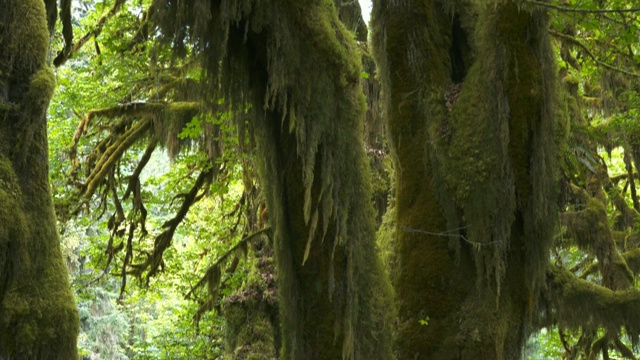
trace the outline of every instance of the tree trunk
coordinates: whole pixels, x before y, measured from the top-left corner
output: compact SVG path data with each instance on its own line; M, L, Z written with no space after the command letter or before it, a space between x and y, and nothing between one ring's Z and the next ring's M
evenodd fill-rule
M287 0L265 1L241 0L180 1L157 0L157 17L164 34L172 35L174 45L180 47L190 38L204 59L205 82L216 103L223 97L226 104L235 109L241 131L247 126L255 134L260 177L274 234L274 250L278 283L282 344L281 359L386 359L391 357L391 291L375 251L375 219L370 201L371 187L362 141L362 124L366 107L361 87L362 68L353 35L339 19L334 0ZM246 121L249 102L251 119Z
M386 110L391 144L396 154L396 211L398 272L394 278L400 321L397 339L398 358L403 359L518 359L527 336L537 294L544 279L554 220L554 149L553 126L556 104L553 58L546 32L546 15L538 11L531 11L512 1L498 1L480 5L471 1L378 0L373 2L373 45L387 99Z
M0 16L0 359L77 359L76 341L78 332L78 316L60 249L48 180L48 163L46 111L55 86L55 77L47 62L50 34L48 29L43 0L3 0L0 6L3 10Z
M278 359L279 348L281 344L279 328L277 290L275 284L276 278L272 254L272 250L265 239L260 241L254 249L257 256L252 262L247 279L243 286L230 296L226 298L223 312L225 319L225 345L228 358L232 360L273 360Z
M305 16L295 11L296 5L288 5L279 20L287 23L286 29L297 29L292 43L300 46L298 54L279 54L295 70L286 75L284 82L288 85L277 96L277 102L287 107L271 106L255 123L258 146L261 179L265 187L270 219L275 230L275 245L283 345L282 357L288 359L387 359L391 357L390 336L390 299L381 265L375 253L374 216L370 202L371 188L362 140L362 122L364 118L364 100L360 86L360 58L350 34L343 27L331 2L327 1L305 2ZM279 74L258 65L251 72L255 80L268 79L258 84L255 92L260 105ZM250 57L263 66L269 64L269 59L260 56L269 53L271 49L260 50L261 44L256 46L256 54ZM283 34L265 32L249 36L273 38L288 36Z

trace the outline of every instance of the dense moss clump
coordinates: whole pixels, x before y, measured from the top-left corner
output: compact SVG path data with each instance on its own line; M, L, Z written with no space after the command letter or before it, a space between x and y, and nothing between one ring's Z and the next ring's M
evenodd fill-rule
M230 358L236 360L269 360L278 358L280 335L278 320L278 307L277 292L273 270L274 265L271 257L264 255L255 260L252 266L245 284L233 294L225 299L225 303L223 311L226 324L226 334L225 339L226 351Z
M46 19L44 2L40 0L9 0L4 2L0 20L0 103L7 105L0 119L0 316L0 359L77 359L76 340L79 326L78 317L59 245L48 180L48 159L45 114L55 86L55 77L46 62L48 54L50 36Z
M375 229L374 214L370 203L371 187L362 140L362 120L366 109L360 83L362 70L359 55L352 35L340 20L333 0L253 2L248 0L188 1L180 3L158 0L156 18L166 34L173 34L173 46L178 51L187 40L193 40L196 52L203 55L207 90L217 98L224 97L240 117L239 128L243 128L247 104L251 104L251 120L248 124L256 137L260 174L266 196L270 221L274 229L274 245L277 268L283 343L281 357L288 359L306 358L347 359L390 358L391 297L380 262L375 253L374 233Z

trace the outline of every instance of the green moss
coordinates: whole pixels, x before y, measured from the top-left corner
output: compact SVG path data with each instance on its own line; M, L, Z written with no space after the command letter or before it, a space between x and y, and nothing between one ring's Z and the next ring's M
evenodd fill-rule
M622 255L618 252L614 237L609 226L606 207L601 201L595 198L591 198L586 205L585 209L572 212L565 212L563 215L563 221L568 228L569 233L575 242L582 248L595 254L598 260L599 265L603 280L603 285L615 290L624 289L630 287L633 283L633 274L624 259Z
M374 215L370 203L371 187L365 155L361 145L365 102L360 86L361 63L353 36L339 19L333 0L294 1L265 3L246 0L223 0L213 7L212 18L197 18L201 14L188 11L179 19L192 25L190 37L213 47L203 50L210 93L223 95L242 122L246 121L246 104L250 102L252 110L250 125L257 138L260 174L268 204L270 221L274 229L274 243L277 267L283 341L282 359L308 358L345 359L390 358L390 294L386 292L385 279L375 253L374 232ZM174 9L175 2L162 2L159 22L167 34L175 32L176 15L193 3L186 0L184 9ZM183 42L182 34L175 34L174 43ZM210 29L204 24L218 24Z
M555 123L559 104L552 51L546 31L546 21L543 13L523 11L514 1L496 2L494 7L481 2L457 1L441 7L438 1L411 4L381 1L374 8L373 33L374 49L388 97L386 107L390 137L397 163L397 242L399 269L395 283L400 319L398 345L400 358L508 358L519 352L527 331L523 313L534 314L536 294L543 282L555 222L554 191L557 137ZM456 75L454 63L469 66ZM418 324L426 315L430 318L427 328ZM458 50L462 59L454 58Z
M395 218L389 222L395 233L393 238L398 267L393 277L398 305L399 321L396 346L398 358L430 358L442 344L451 315L461 304L464 287L473 287L468 278L454 285L448 280L456 270L455 258L451 256L448 237L436 235L447 232L448 224L440 207L438 180L434 181L433 160L437 161L429 147L433 142L428 131L446 111L441 95L449 85L448 73L449 23L450 16L439 11L440 7L428 3L414 3L410 6L381 1L374 7L373 18L374 54L380 70L380 78L386 95L385 106L391 146L396 162L396 187ZM429 327L420 326L419 320L429 316Z
M0 355L33 358L52 359L75 358L75 339L78 329L78 319L73 299L69 291L65 269L57 243L57 237L51 210L34 214L22 201L22 189L9 161L0 157L0 180L4 185L0 190L0 221L5 225L0 233L0 295ZM35 221L39 224L39 228L28 226Z
M31 79L28 91L23 102L24 103L37 109L41 112L48 107L49 102L53 95L55 89L56 79L52 69L48 66L44 66L35 73Z
M254 265L249 274L245 285L234 294L227 298L223 311L226 323L225 332L226 351L230 359L239 360L271 360L276 358L278 353L276 335L279 331L277 320L277 303L274 298L274 284L271 277L272 265L267 263L268 259L261 259L257 261L262 264L262 267Z
M635 321L640 315L640 293L634 289L615 291L588 281L578 279L566 270L553 266L548 271L548 284L544 294L554 307L554 315L560 327L570 329L597 330L601 325L605 328L618 331L623 328L636 344L640 331L640 325Z
M174 159L179 153L182 147L190 143L191 138L181 136L181 135L187 124L200 114L202 108L199 104L192 102L176 102L168 105L160 115L155 117L154 128L156 135L162 145L167 148L170 158Z
M18 77L23 81L44 65L47 58L49 47L49 34L46 21L43 1L31 0L24 1L13 1L5 7L5 12L4 16L9 25L6 32L0 34L0 41L3 45L3 49L0 53L0 75Z
M7 1L0 16L0 83L7 98L0 99L14 104L0 122L0 202L0 312L0 358L60 360L77 358L76 342L79 322L59 244L48 179L46 123L43 119L55 85L55 80L51 69L46 64L50 39L45 16L44 2L37 0Z

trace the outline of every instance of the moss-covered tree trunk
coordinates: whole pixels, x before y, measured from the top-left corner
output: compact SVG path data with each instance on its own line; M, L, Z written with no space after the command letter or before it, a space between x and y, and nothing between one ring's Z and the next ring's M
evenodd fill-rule
M44 2L40 0L3 0L0 4L0 121L0 359L77 359L76 341L78 330L78 318L59 244L48 179L48 160L46 122L46 110L54 89L55 77L47 62L50 36L48 28Z
M398 270L394 279L400 320L397 339L398 359L519 359L535 307L535 299L544 279L554 215L554 143L555 79L545 14L516 1L497 1L377 0L373 8L374 53L381 71L390 139L396 158L396 221Z
M225 344L228 358L234 360L273 360L278 358L279 347L281 343L278 316L278 301L272 250L266 241L260 241L255 248L257 258L253 259L247 280L240 289L230 296L226 298L223 312L225 319Z
M245 126L247 103L251 104L252 118L248 123L256 138L259 172L273 232L282 336L281 359L390 359L391 307L390 291L375 251L375 218L370 201L371 187L362 140L362 123L365 112L365 102L360 83L362 68L353 35L339 19L334 0L215 0L174 2L158 0L158 17L167 34L173 33L176 47L184 43L186 34L177 24L185 23L204 58L211 92L222 97L238 111L241 129Z
M261 179L265 187L270 220L274 230L283 349L280 357L287 359L391 359L391 305L390 290L375 251L375 226L374 213L370 202L371 188L362 140L362 122L364 118L364 100L360 85L360 57L329 1L314 1L306 10L309 15L302 17L289 13L290 28L297 29L296 42L303 57L303 71L287 81L299 82L301 89L287 88L280 96L290 97L289 111L279 108L268 109L256 125ZM261 101L268 92L268 83L257 84L255 92ZM253 68L253 76L263 69ZM297 61L295 56L286 61ZM323 26L317 26L318 17Z

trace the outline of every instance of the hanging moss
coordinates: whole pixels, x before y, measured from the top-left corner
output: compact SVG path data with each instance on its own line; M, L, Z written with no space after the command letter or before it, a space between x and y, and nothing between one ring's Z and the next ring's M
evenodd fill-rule
M608 330L617 331L623 327L634 344L637 344L640 327L635 320L640 316L640 294L634 289L619 291L614 291L605 287L599 286L591 282L575 278L569 271L553 266L547 272L547 288L545 294L554 305L554 317L558 322L558 326L565 328L580 328L588 330L596 330L601 326Z
M163 113L158 116L154 117L154 129L156 137L160 140L160 142L168 151L170 158L173 159L178 155L182 147L189 145L192 139L188 137L180 137L181 133L188 123L201 113L201 108L196 102L175 102L166 105L163 110Z
M386 112L391 140L397 160L397 247L400 267L396 282L400 319L398 346L401 358L516 358L527 335L526 318L535 312L535 298L543 282L555 221L556 140L555 124L560 113L552 50L548 40L546 18L543 12L526 10L514 1L482 2L468 1L409 3L380 0L374 8L373 33L375 55L387 97ZM419 325L425 317L429 318L427 327Z
M265 188L270 221L274 229L275 256L277 265L281 323L283 340L282 359L310 358L344 359L390 358L391 297L380 263L375 254L373 211L370 204L371 186L362 141L362 122L365 106L360 84L362 69L353 36L339 19L333 0L278 2L258 2L246 0L184 1L176 7L174 2L158 1L156 16L165 34L173 34L173 43L178 49L187 38L195 40L196 51L203 55L209 93L225 98L243 124L248 102L252 110L250 126L256 133L261 181Z
M437 117L447 112L441 95L449 85L448 51L449 47L450 15L442 11L441 5L430 2L413 2L409 4L390 1L374 2L373 17L373 51L380 73L390 145L396 162L395 199L395 216L390 225L395 227L394 245L399 266L393 277L397 297L399 320L396 345L398 358L436 358L436 350L443 345L448 324L455 321L450 316L453 310L460 307L463 289L473 287L471 276L455 284L447 280L455 268L455 260L451 255L449 245L451 238L437 234L447 234L448 224L439 203L438 179L434 181L433 158L426 150L431 143L427 132ZM428 319L428 326L421 325L420 320ZM455 239L457 232L448 234Z
M632 271L630 270L621 254L618 252L616 244L608 223L606 208L597 198L591 198L587 204L584 210L572 212L565 212L563 215L563 221L569 229L569 232L575 242L583 249L593 252L597 257L603 279L603 285L614 290L627 289L633 284L634 280Z

